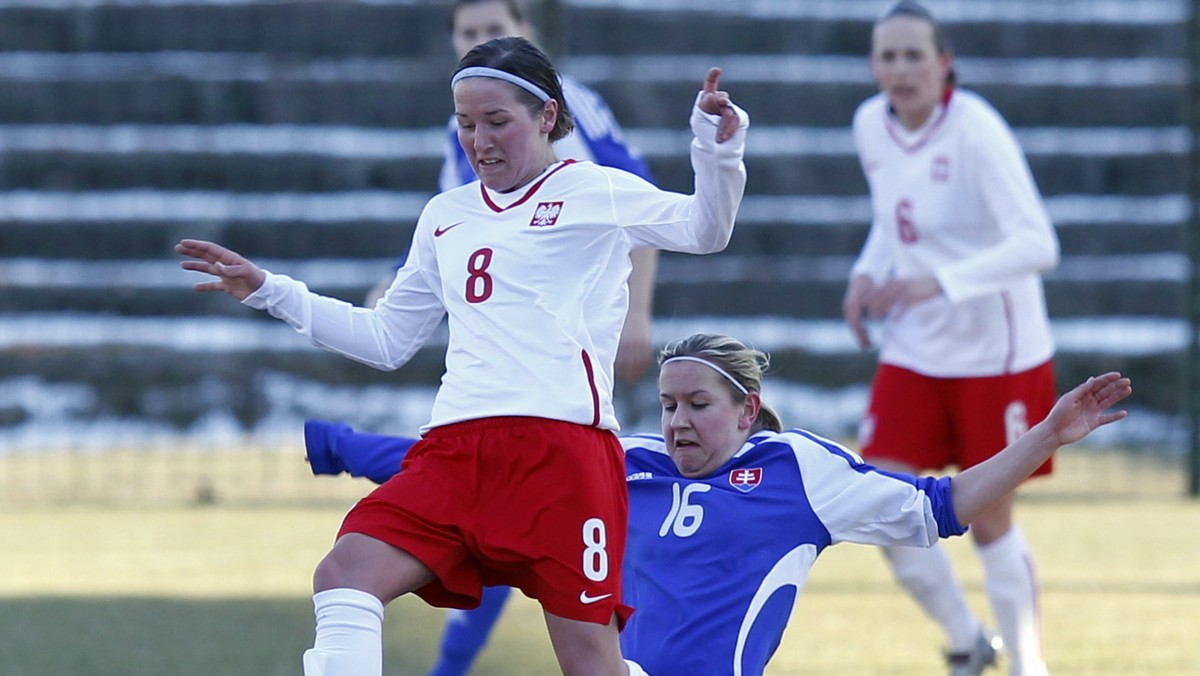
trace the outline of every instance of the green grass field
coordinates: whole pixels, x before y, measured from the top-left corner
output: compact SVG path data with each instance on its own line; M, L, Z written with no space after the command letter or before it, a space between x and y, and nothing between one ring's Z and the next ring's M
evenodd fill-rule
M68 505L7 504L0 513L0 674L19 676L299 675L301 654L311 640L310 575L352 499L365 485L346 482L327 486L318 505L273 507L235 501L196 506ZM1037 555L1043 592L1046 650L1054 674L1197 674L1200 666L1200 502L1182 498L1178 474L1138 469L1158 482L1158 491L1092 494L1071 479L1085 474L1069 455L1056 478L1031 484L1018 503L1018 518ZM817 564L769 674L943 674L939 634L892 582L880 554L872 548L841 544L830 549ZM512 601L474 673L499 676L557 673L537 605L522 597ZM389 607L385 632L387 674L424 674L434 655L443 613L403 598ZM988 618L978 563L967 538L948 542L974 605Z

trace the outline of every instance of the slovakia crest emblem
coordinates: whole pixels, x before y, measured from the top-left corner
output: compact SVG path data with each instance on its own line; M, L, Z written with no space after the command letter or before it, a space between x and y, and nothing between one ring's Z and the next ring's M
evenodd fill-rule
M542 202L537 205L533 218L530 223L530 227L546 227L555 225L558 217L561 212L563 205L562 201L554 202Z
M763 468L744 468L731 470L729 474L729 482L731 486L744 493L748 493L759 485L762 480L763 472Z

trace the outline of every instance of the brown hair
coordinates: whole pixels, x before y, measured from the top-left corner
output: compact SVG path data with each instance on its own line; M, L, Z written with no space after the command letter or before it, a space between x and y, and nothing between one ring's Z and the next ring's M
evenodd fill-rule
M520 37L502 37L493 39L470 50L459 63L455 73L469 67L482 66L497 69L519 77L535 85L558 103L558 113L554 129L550 131L549 140L553 142L565 137L574 129L573 117L567 106L558 74L549 58L528 40ZM535 114L541 111L545 104L534 95L518 87L518 96L523 96L527 106Z
M669 343L663 347L658 356L659 365L672 358L686 356L699 358L719 367L731 376L749 392L757 392L761 395L762 380L769 367L769 355L761 351L751 348L734 338L716 334L698 333ZM758 413L752 432L767 430L778 432L783 431L783 424L777 413L763 402ZM722 379L736 402L744 400L747 395L735 388L733 384Z

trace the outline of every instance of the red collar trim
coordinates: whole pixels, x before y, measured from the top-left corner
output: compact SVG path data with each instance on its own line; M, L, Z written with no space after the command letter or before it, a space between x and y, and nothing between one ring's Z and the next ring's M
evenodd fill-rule
M916 141L910 145L905 142L902 134L896 128L897 123L892 115L890 106L885 107L885 127L892 139L904 151L911 154L916 152L926 145L943 123L948 115L954 90L954 86L947 86L942 97L942 110L937 118Z
M576 161L572 159L568 159L563 161L556 167L551 170L540 179L527 189L523 196L516 201L503 208L497 204L489 197L488 190L481 182L480 184L482 197L487 206L497 213L499 213L518 206L529 200L532 196L544 183L547 180L558 171Z

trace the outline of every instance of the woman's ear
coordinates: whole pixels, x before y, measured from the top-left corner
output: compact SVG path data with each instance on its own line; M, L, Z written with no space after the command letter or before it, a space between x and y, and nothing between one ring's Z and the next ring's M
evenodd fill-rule
M748 429L752 428L758 417L762 405L760 393L751 391L746 395L738 421L738 429Z
M558 110L558 101L554 99L549 99L542 108L540 130L544 133L549 134L554 130L557 124Z
M938 62L944 74L947 78L953 67L953 53L948 49L938 54Z

